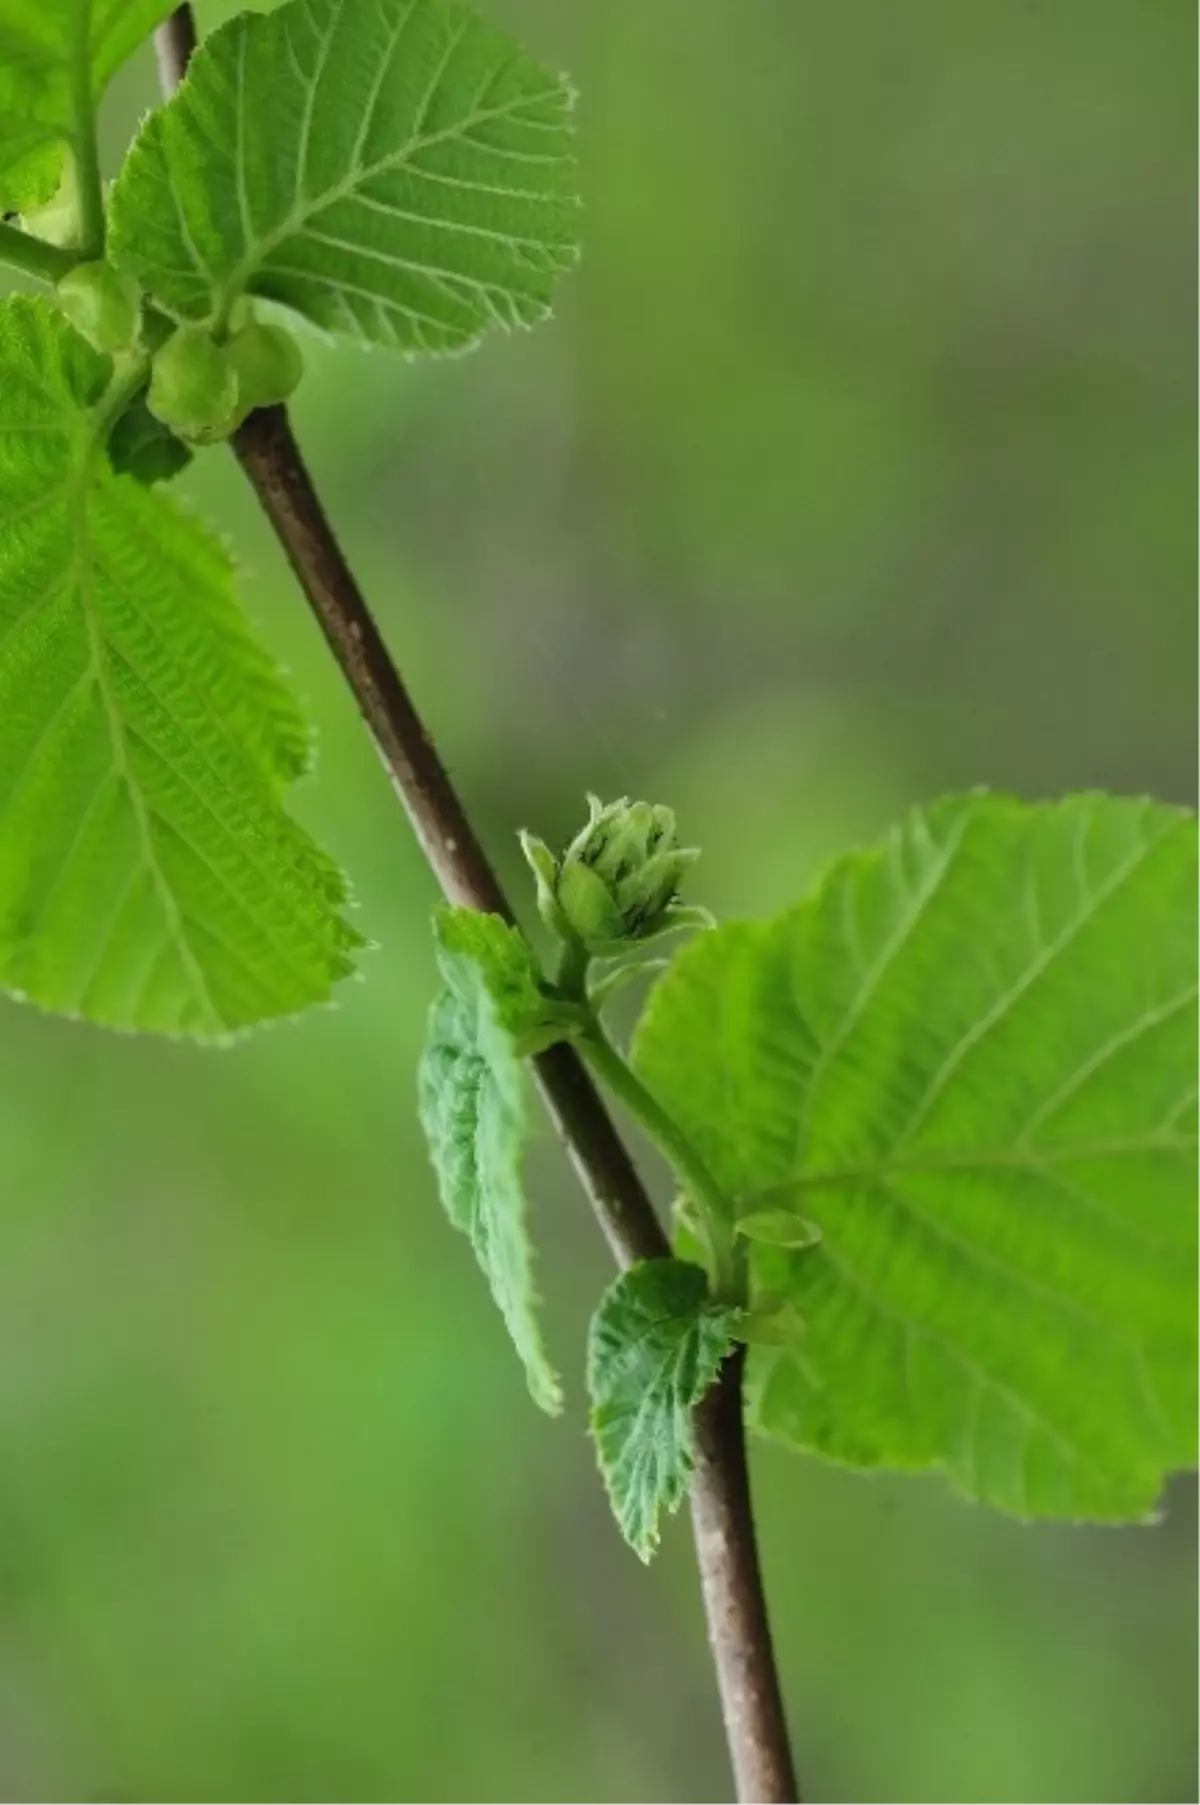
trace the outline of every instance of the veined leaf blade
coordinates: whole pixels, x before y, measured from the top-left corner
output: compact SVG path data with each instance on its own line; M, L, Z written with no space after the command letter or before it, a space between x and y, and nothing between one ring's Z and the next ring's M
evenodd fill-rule
M723 1359L732 1347L743 1312L711 1301L704 1271L683 1261L665 1258L638 1263L620 1276L605 1294L591 1322L588 1347L588 1391L592 1402L591 1427L605 1484L621 1531L640 1558L648 1562L659 1543L661 1515L677 1510L685 1495L693 1464L692 1412L716 1379Z
M7 377L0 401L0 487L6 527L0 554L0 988L39 1006L118 1028L213 1040L326 999L335 980L348 972L359 938L340 917L346 887L337 868L281 809L282 791L307 762L307 731L270 661L248 632L231 594L229 561L207 532L166 497L112 472L97 437L95 411L111 375L109 365L45 304L18 296L0 305L0 347Z
M636 1044L641 1073L700 1143L744 1208L786 1205L816 1222L823 1238L799 1256L757 1244L751 1257L758 1285L791 1298L807 1326L797 1346L754 1358L754 1412L765 1431L853 1465L944 1469L961 1491L1022 1516L1137 1519L1152 1511L1166 1474L1195 1460L1195 822L1182 811L1093 795L1035 808L999 796L967 795L913 815L883 848L838 862L810 900L762 929L723 928L685 951L651 998Z
M569 128L570 90L457 0L290 0L270 15L240 15L201 45L181 89L143 128L114 190L112 253L173 315L194 320L223 320L237 295L247 291L281 302L325 328L413 353L460 350L490 326L527 326L547 313L556 277L575 260L575 192Z
M432 1008L418 1076L419 1109L443 1205L453 1225L468 1236L524 1367L532 1397L550 1415L561 1409L561 1388L545 1352L538 1321L521 1161L526 1131L525 1078L518 1049L520 1036L535 1024L542 1005L535 986L533 956L519 932L496 917L460 908L446 908L434 917L443 988Z

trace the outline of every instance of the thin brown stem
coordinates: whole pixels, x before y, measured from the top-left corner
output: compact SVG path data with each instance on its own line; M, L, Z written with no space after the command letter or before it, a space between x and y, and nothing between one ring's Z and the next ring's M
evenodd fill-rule
M449 900L513 918L507 899L386 646L332 531L282 407L251 414L234 438L235 451L359 706L435 876ZM729 1748L741 1802L797 1799L757 1553L747 1474L742 1402L742 1356L728 1359L719 1382L696 1412L697 1457L692 1502L698 1559ZM572 1047L553 1047L534 1062L539 1089L619 1265L669 1254L669 1244L636 1168L591 1078ZM156 34L160 73L168 93L181 79L197 39L190 7L182 5Z
M727 1356L719 1380L695 1414L695 1464L691 1492L691 1513L708 1628L738 1800L785 1805L799 1797L760 1568L748 1475L743 1410L744 1346Z
M59 247L0 219L0 262L52 284L62 279L81 260L79 252Z
M513 919L509 904L426 728L420 718L333 533L281 407L252 413L235 436L234 448L357 701L432 870L450 901ZM622 1265L668 1253L668 1244L628 1153L587 1072L572 1049L560 1043L534 1061L539 1088L617 1260Z
M198 41L198 36L192 6L186 4L177 6L155 33L155 48L160 84L164 92L169 95L182 80Z

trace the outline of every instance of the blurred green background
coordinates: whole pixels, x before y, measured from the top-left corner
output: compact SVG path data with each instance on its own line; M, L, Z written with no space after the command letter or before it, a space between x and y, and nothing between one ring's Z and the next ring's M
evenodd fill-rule
M984 782L1039 796L1093 784L1187 800L1194 766L1193 17L1181 0L575 0L490 0L491 10L579 82L587 256L550 327L423 369L351 349L316 348L295 415L344 541L489 845L514 880L513 829L566 833L588 788L670 800L704 853L694 892L722 912L764 912L794 897L824 859L940 789ZM571 1383L565 1421L538 1418L466 1246L440 1218L413 1117L413 1066L434 981L427 920L433 890L350 702L227 456L210 452L186 487L236 542L246 603L308 700L322 755L296 806L351 871L374 952L336 1008L220 1055L118 1039L0 1006L0 1791L7 1800L722 1800L729 1790L685 1527L646 1573L617 1538L585 1442L581 1355L585 1316L609 1272L604 1248L547 1133L532 1160L552 1342ZM785 1683L809 1797L848 1800L1195 1800L1194 1499L1181 1482L1153 1531L1029 1530L963 1507L934 1482L866 1481L763 1447L754 1471ZM113 156L154 90L148 51L112 94L106 121Z

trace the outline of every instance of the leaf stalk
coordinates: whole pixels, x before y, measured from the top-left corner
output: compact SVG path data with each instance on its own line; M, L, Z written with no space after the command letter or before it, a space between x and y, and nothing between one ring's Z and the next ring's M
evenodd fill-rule
M594 1015L587 1031L579 1037L578 1045L595 1073L636 1120L667 1161L698 1209L712 1261L712 1283L715 1298L721 1302L744 1303L744 1265L735 1255L732 1206L694 1144L659 1103L606 1034Z
M81 252L60 247L6 222L0 222L0 261L12 268L54 285L81 261Z
M105 214L103 184L100 167L91 50L92 6L78 3L75 10L73 55L71 66L72 102L75 124L70 144L75 164L81 257L88 260L103 258L105 244Z

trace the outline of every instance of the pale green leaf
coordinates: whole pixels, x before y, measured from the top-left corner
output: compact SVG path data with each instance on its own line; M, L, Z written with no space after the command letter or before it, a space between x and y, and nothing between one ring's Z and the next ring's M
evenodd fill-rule
M798 1343L804 1332L804 1321L794 1303L787 1296L760 1291L756 1294L752 1307L748 1309L739 1336L750 1347L789 1348L794 1354Z
M22 211L49 201L59 182L65 152L78 130L78 96L81 88L93 107L118 67L171 11L171 0L0 0L0 208Z
M639 1070L743 1206L795 1208L821 1227L821 1244L795 1256L759 1245L751 1251L757 1285L792 1297L807 1327L797 1348L756 1360L753 1407L760 1427L795 1444L859 1466L942 1467L961 1491L1022 1516L1139 1519L1152 1510L1166 1474L1195 1460L1196 1183L1195 1172L1196 837L1192 817L1151 803L1086 796L1040 807L974 794L913 815L882 848L837 863L809 901L768 925L723 928L687 949L655 990L637 1040Z
M495 916L448 908L435 916L439 966L446 985L433 1006L418 1079L420 1113L445 1209L455 1227L467 1234L526 1371L530 1392L541 1407L554 1414L561 1406L560 1385L547 1359L535 1315L536 1299L520 1160L526 1129L525 1079L514 1031L523 1032L539 1006L532 955L518 932Z
M533 953L520 931L495 915L463 907L440 907L434 912L439 966L450 985L464 995L473 995L481 986L487 995L490 1012L519 1055L529 1056L564 1038L579 1017L579 1011L542 994L540 970Z
M714 1381L736 1335L742 1312L710 1300L705 1272L693 1265L667 1258L639 1263L620 1276L604 1295L590 1325L587 1361L592 1430L604 1479L622 1534L643 1560L649 1560L658 1544L661 1515L676 1510L685 1496L693 1464L693 1410Z
M754 1210L737 1218L736 1232L748 1240L795 1251L815 1245L820 1238L820 1230L814 1223L785 1208Z
M250 635L232 594L228 560L210 535L165 497L111 471L96 414L110 377L110 364L43 302L17 296L0 305L0 518L0 988L41 1006L119 1028L214 1039L267 1018L290 1015L328 997L332 982L349 971L358 936L341 920L342 876L281 807L282 791L307 762L307 732L272 664Z
M567 86L456 0L292 0L269 15L240 15L206 39L172 102L147 120L116 185L112 201L112 253L175 317L222 323L243 292L271 297L326 328L413 352L455 350L472 343L489 325L525 326L546 315L557 275L574 261L576 207Z

